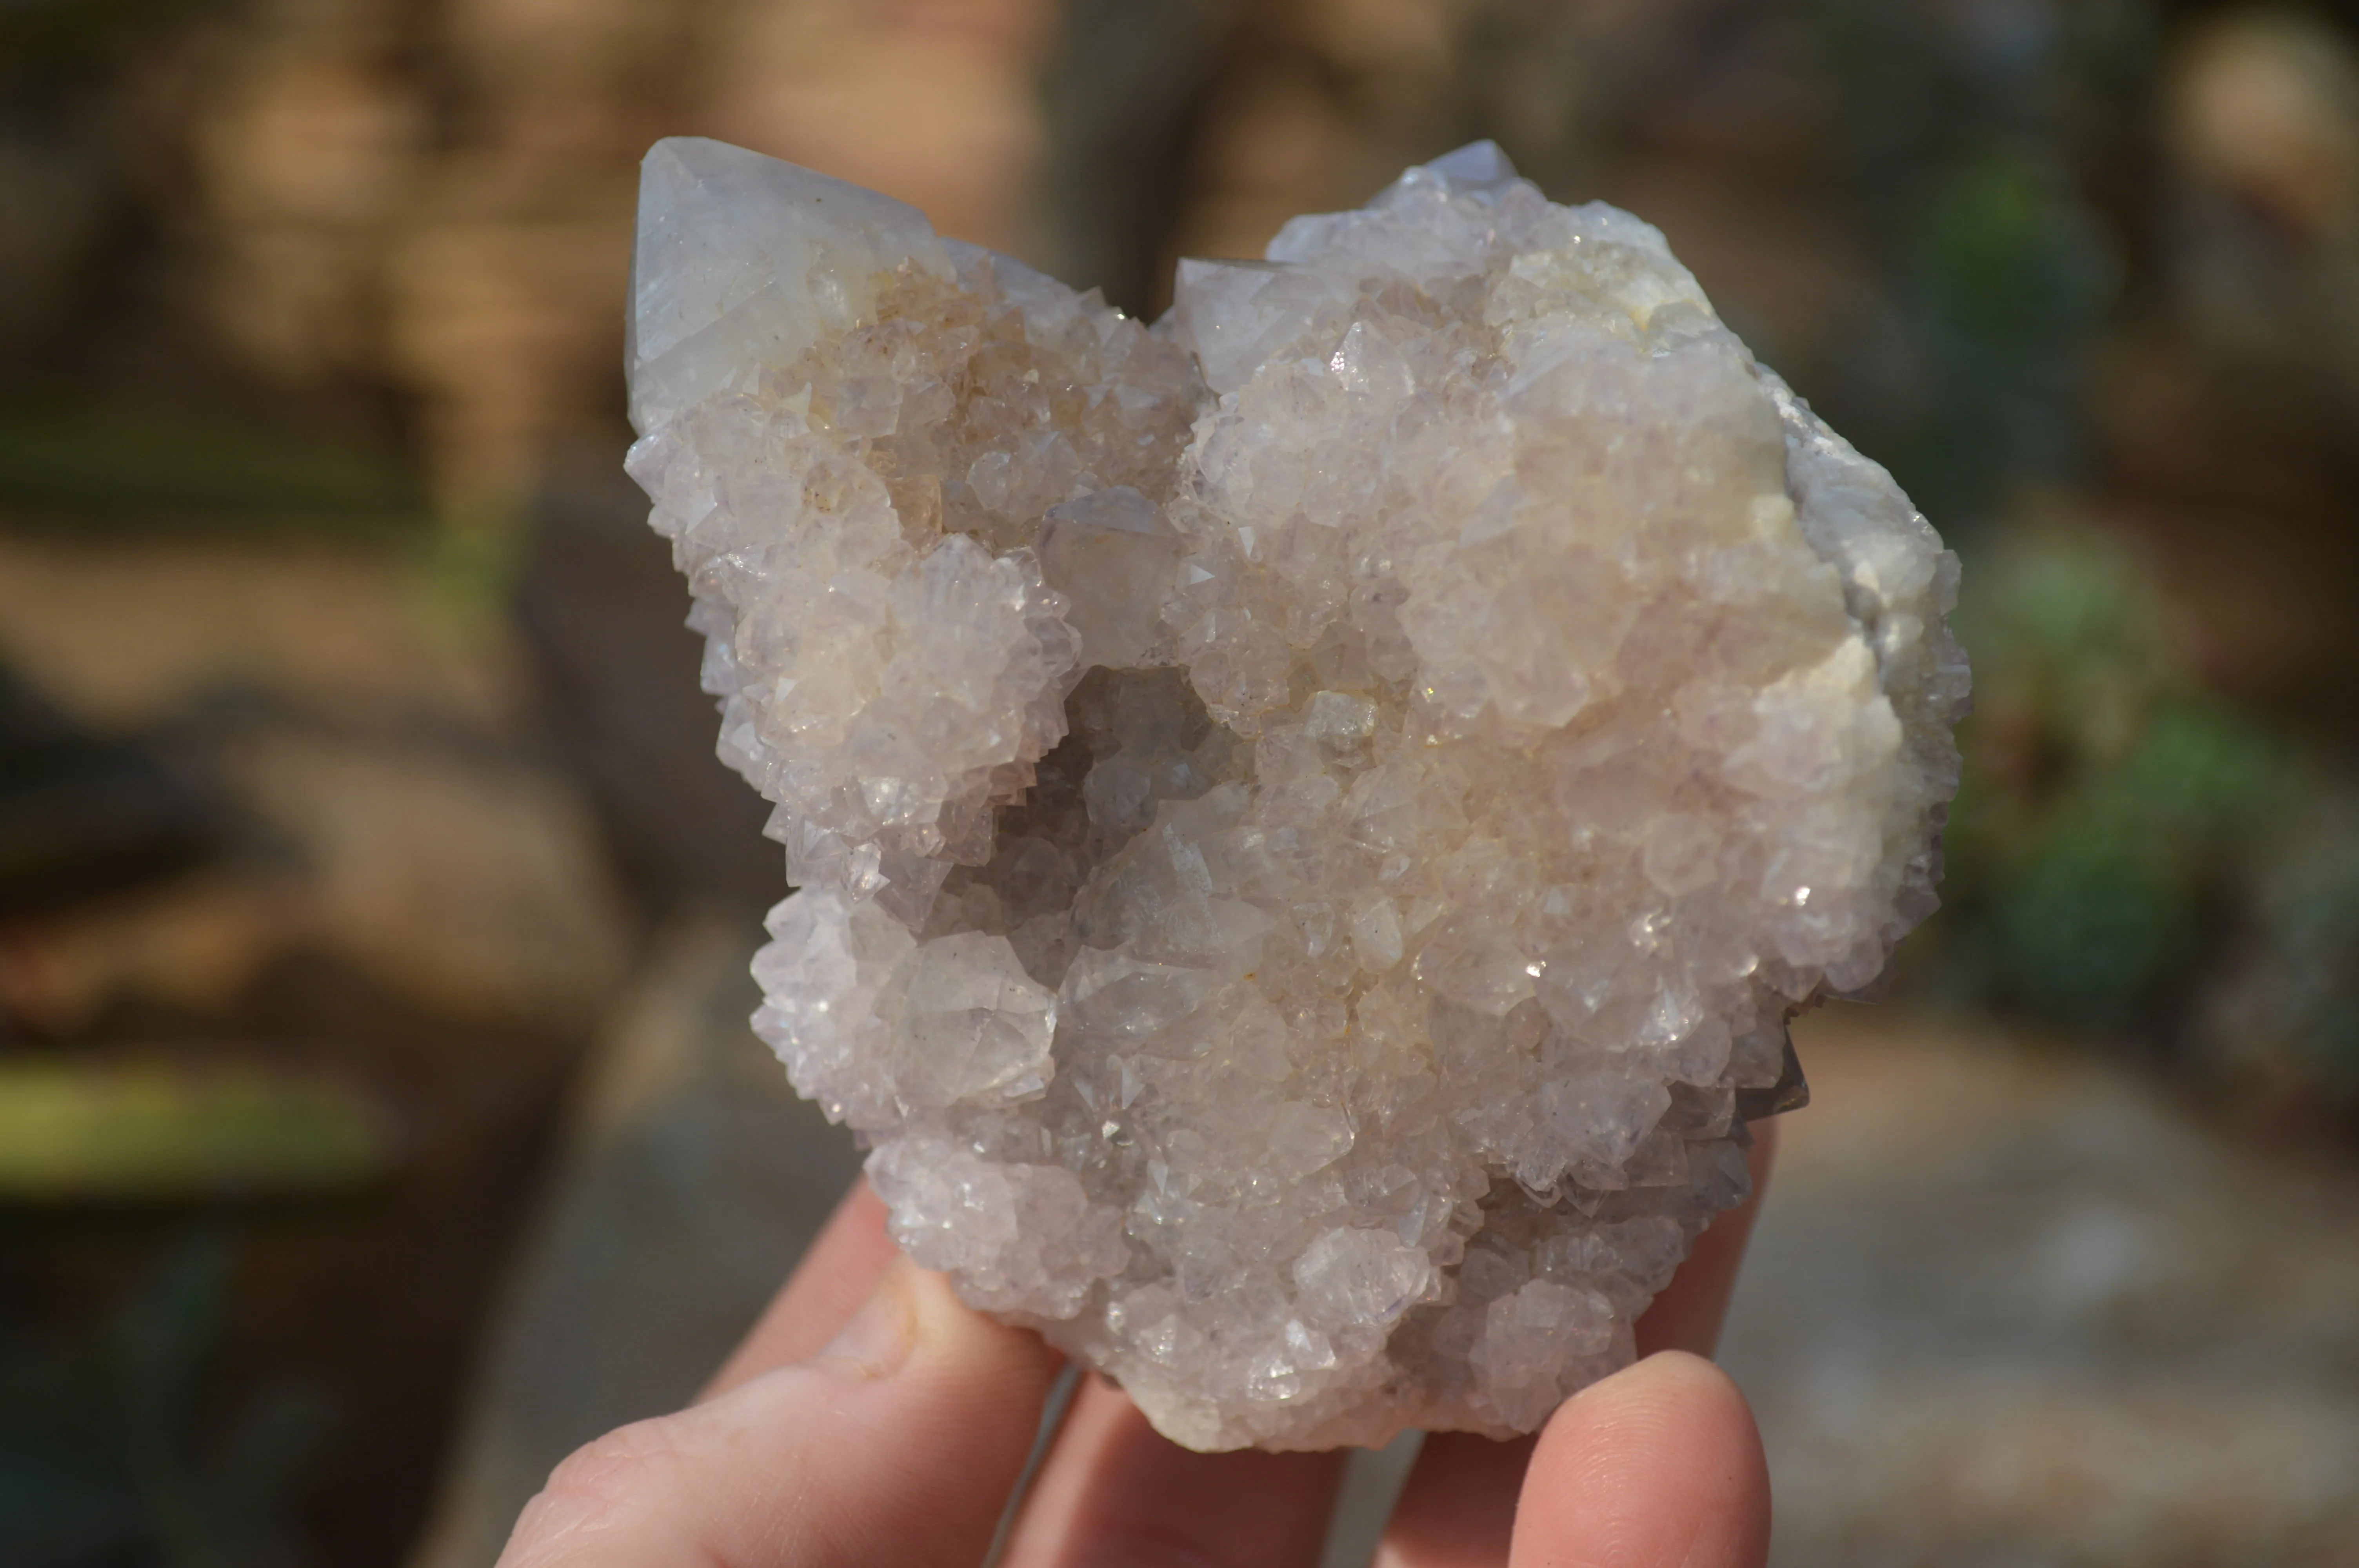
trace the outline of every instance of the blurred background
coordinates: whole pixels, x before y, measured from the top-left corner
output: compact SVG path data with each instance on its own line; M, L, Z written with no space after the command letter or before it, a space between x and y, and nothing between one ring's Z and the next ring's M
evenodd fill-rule
M1977 693L1943 898L1880 1007L1835 1007L1797 1029L1818 1100L1795 1119L1725 1351L1768 1433L1783 1564L2344 1564L2359 1562L2359 21L2336 7L2093 0L13 0L0 10L0 1561L16 1568L484 1564L549 1464L588 1435L683 1400L782 1276L854 1166L849 1145L795 1101L745 1025L759 913L784 890L759 801L718 766L681 589L622 471L621 300L637 158L659 135L710 134L880 189L1143 315L1159 312L1178 254L1252 255L1288 214L1358 204L1405 166L1487 135L1556 200L1608 199L1659 224L1737 330L1913 494L1962 555Z

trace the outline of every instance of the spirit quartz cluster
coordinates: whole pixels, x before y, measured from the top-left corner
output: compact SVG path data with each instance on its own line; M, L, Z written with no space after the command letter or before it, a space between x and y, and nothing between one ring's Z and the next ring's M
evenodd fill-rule
M692 589L727 760L771 802L794 892L771 914L756 1023L802 1092L861 1134L897 1242L978 1307L1025 1325L1123 1385L1165 1434L1197 1449L1379 1444L1404 1427L1519 1433L1633 1355L1632 1325L1712 1217L1746 1194L1745 1119L1794 1098L1787 1022L1817 997L1873 981L1901 935L1930 912L1968 673L1945 627L1957 565L1886 473L1832 432L1727 330L1655 229L1607 205L1552 206L1486 143L1409 171L1363 211L1295 219L1257 262L1182 261L1171 314L1150 328L1001 255L937 237L919 212L880 196L709 140L661 142L644 166L631 319L632 469Z

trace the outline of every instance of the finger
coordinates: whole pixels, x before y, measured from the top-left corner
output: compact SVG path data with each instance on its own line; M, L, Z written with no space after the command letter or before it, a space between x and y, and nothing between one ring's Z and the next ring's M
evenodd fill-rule
M714 1398L764 1372L808 1359L831 1339L872 1292L898 1253L886 1230L886 1210L864 1179L857 1178L788 1280L747 1336L699 1395L700 1400Z
M1669 1351L1642 1360L1574 1396L1549 1420L1535 1448L1515 1520L1509 1568L1760 1568L1767 1561L1770 1519L1767 1470L1757 1430L1737 1387L1713 1364L1686 1352Z
M1373 1568L1499 1568L1506 1563L1517 1498L1536 1439L1529 1437L1501 1443L1462 1432L1430 1434L1424 1441L1374 1561Z
M1677 1349L1709 1357L1714 1349L1724 1321L1749 1237L1767 1187L1778 1137L1777 1121L1771 1119L1753 1124L1755 1141L1748 1155L1753 1188L1745 1204L1718 1216L1698 1238L1689 1258L1636 1325L1637 1355L1643 1357L1659 1350Z
M1510 1530L1533 1440L1499 1443L1465 1433L1437 1433L1427 1439L1402 1490L1375 1568L1496 1568L1507 1561ZM1749 1153L1752 1190L1745 1205L1718 1216L1699 1238L1690 1257L1636 1325L1639 1355L1672 1348L1709 1355L1723 1320L1754 1217L1766 1192L1777 1136L1774 1120L1755 1124L1756 1141Z
M1343 1465L1342 1452L1310 1454L1232 1453L1199 1454L1181 1448L1158 1434L1125 1393L1095 1377L1083 1383L1009 1541L1006 1568L1164 1568L1212 1564L1225 1568L1310 1568L1319 1558Z
M767 1371L689 1411L621 1429L568 1458L522 1515L499 1568L645 1568L654 1563L691 1563L724 1568L970 1567L981 1559L1027 1451L1057 1361L1034 1334L1000 1325L962 1306L942 1279L903 1262L893 1265L868 1301L812 1362Z

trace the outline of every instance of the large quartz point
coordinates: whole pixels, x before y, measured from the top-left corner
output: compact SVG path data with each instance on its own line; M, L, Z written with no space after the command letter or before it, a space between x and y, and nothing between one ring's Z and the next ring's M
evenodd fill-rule
M1484 143L1408 172L1363 211L1295 219L1257 262L1183 261L1172 313L1152 329L1003 256L938 237L914 210L711 140L666 140L646 160L632 292L630 465L693 591L725 758L770 801L794 892L771 914L756 1023L802 1092L860 1134L898 1242L978 1307L1026 1325L1124 1386L1164 1433L1196 1449L1379 1444L1405 1426L1516 1433L1633 1355L1632 1325L1712 1217L1747 1193L1745 1118L1798 1098L1785 1029L1802 1006L1876 979L1899 936L1931 911L1968 672L1945 628L1957 565L1886 472L1832 432L1725 328L1656 229L1610 206L1555 207Z

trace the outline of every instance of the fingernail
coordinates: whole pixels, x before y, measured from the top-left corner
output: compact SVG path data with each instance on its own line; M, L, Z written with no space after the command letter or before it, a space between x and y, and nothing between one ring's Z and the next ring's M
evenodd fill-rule
M814 1364L862 1380L870 1380L890 1376L906 1361L910 1346L910 1304L905 1287L905 1267L897 1263L888 1271L871 1295L814 1359Z

